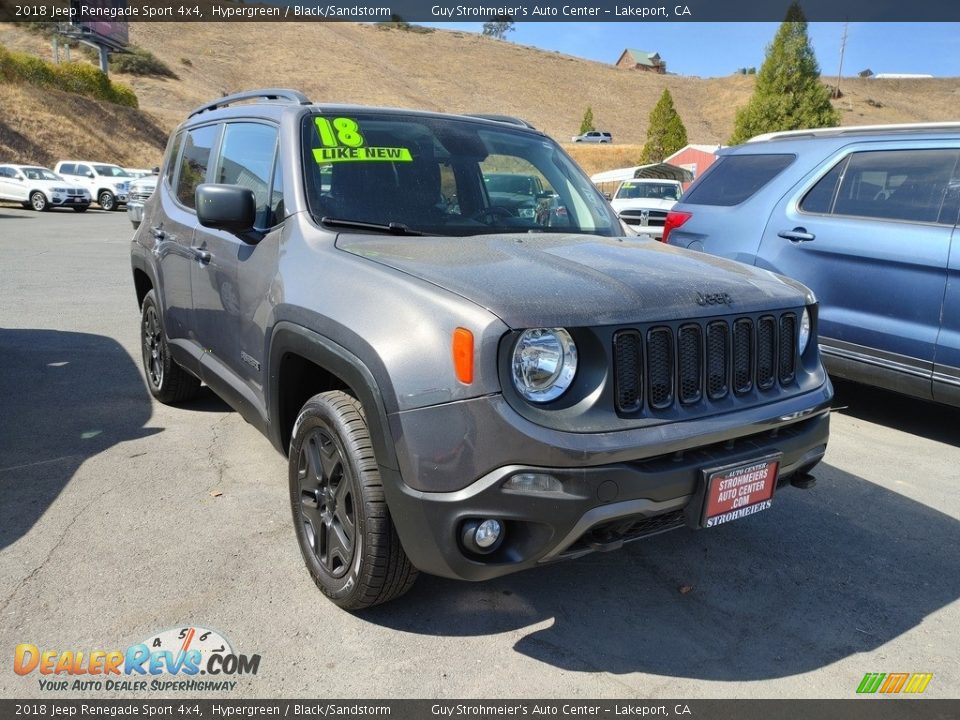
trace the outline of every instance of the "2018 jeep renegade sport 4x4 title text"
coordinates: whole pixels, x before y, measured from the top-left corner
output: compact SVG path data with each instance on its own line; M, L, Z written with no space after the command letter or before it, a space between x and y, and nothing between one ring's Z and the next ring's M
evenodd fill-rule
M392 599L411 587L418 570L454 578L482 580L683 526L710 527L766 509L779 486L812 484L808 472L825 454L832 390L817 353L815 299L803 285L755 268L634 238L626 239L611 207L555 142L521 121L351 106L314 105L295 91L271 89L224 97L195 111L171 136L160 180L132 244L133 275L140 307L143 357L149 389L160 402L186 402L204 382L289 456L289 488L295 532L309 571L322 591L341 607L356 609ZM567 214L524 213L492 203L483 177L512 172L541 179L538 202L565 206Z

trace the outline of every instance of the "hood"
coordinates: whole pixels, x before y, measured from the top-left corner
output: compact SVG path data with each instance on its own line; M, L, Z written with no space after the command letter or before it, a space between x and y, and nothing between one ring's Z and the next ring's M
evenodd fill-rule
M152 192L155 191L157 183L157 176L155 175L145 177L136 179L130 182L129 186L131 190L143 190Z
M627 210L660 210L669 211L677 202L677 200L650 198L634 198L632 199L615 199L611 201L611 205L617 213Z
M512 328L608 325L702 317L798 306L812 301L812 293L799 283L751 266L649 240L578 235L496 235L465 237L392 237L342 233L337 240L338 249L403 272L460 295L491 311ZM727 294L730 305L704 302L705 298L717 299Z

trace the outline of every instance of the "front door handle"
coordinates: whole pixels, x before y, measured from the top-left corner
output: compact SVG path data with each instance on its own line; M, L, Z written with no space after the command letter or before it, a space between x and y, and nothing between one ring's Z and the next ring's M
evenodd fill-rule
M212 256L210 252L200 247L193 246L191 249L194 253L197 260L201 265L206 265L210 263Z
M815 234L807 232L805 227L797 227L792 230L785 230L778 233L779 237L789 240L794 243L814 241L815 237Z

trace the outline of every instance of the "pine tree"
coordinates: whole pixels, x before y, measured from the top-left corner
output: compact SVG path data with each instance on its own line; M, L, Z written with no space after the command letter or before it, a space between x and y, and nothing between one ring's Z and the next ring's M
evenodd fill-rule
M820 71L807 32L807 22L798 4L793 2L772 42L767 48L765 60L758 73L754 92L748 104L737 112L731 144L739 144L758 134L777 131L839 126L839 115L830 102L830 89L820 82Z
M669 90L665 89L650 115L646 141L640 159L640 163L657 163L661 162L670 155L686 146L688 141L685 126L676 110Z
M588 106L584 114L580 127L580 133L581 135L594 130L592 107Z

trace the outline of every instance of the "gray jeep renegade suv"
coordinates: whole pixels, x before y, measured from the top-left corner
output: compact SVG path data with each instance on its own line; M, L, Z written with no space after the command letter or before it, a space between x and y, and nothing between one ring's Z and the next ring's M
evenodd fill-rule
M295 91L270 89L224 97L194 111L170 138L159 183L132 244L132 269L140 308L143 356L149 391L163 403L186 402L204 382L289 456L289 488L295 531L308 569L322 591L341 607L356 609L393 599L411 587L418 570L454 578L482 580L681 527L711 527L767 509L778 487L812 485L809 471L825 454L832 390L817 353L815 299L804 286L763 270L645 240L627 239L606 200L553 140L518 120L351 106L315 105ZM538 201L566 208L566 216L520 213L492 202L483 177L509 172L541 179Z

